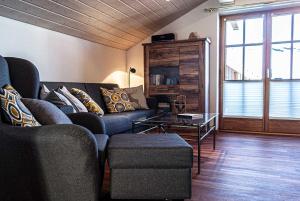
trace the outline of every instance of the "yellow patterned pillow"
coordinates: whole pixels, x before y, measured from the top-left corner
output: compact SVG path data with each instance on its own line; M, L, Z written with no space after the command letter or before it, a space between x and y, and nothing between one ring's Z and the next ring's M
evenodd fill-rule
M21 101L19 97L11 91L9 90L3 89L0 94L1 110L1 112L2 120L14 126L26 127L30 127L41 126L41 124L36 120L32 114L27 108Z
M3 89L5 89L16 95L18 98L22 98L22 97L14 87L8 84L4 86Z
M129 98L128 94L123 90L122 89L110 90L102 88L100 88L101 91L109 113L118 113L127 111L131 111L135 110L130 101Z
M72 88L70 92L71 92L72 96L73 95L86 107L89 112L94 113L98 115L104 115L104 112L100 106L85 92L81 90L76 88Z

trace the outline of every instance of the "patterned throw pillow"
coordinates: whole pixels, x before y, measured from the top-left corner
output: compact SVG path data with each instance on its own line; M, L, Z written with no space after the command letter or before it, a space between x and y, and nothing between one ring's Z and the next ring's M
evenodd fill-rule
M26 127L30 127L41 126L41 124L35 119L31 113L21 101L19 97L16 94L9 90L3 89L4 90L0 93L1 107L1 112L2 120L14 126Z
M42 100L44 100L50 102L60 108L60 107L67 106L71 106L73 111L71 112L76 113L76 110L75 109L69 100L63 95L53 90Z
M124 88L124 89L128 95L130 100L132 104L135 109L149 109L148 105L147 104L146 98L143 91L143 86L141 85L137 87L128 88Z
M124 90L120 89L114 90L109 90L102 88L100 88L107 108L109 113L118 113L127 111L131 111L135 110L131 103L127 94Z
M4 86L3 89L5 89L16 95L20 100L22 97L14 87L8 84Z
M76 88L72 88L70 92L71 92L71 94L75 96L78 100L82 102L85 107L86 107L89 112L94 113L101 116L104 115L104 112L100 106L85 92L81 90Z
M64 86L57 89L57 92L65 96L70 102L73 106L75 108L76 112L88 112L87 108L75 97L71 94L65 86Z

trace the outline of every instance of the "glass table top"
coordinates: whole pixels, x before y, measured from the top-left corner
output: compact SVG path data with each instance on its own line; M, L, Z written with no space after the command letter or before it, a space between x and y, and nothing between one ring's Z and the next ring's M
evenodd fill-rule
M132 122L135 124L155 124L174 125L193 126L205 125L212 121L215 117L216 119L218 115L217 113L199 113L200 117L199 117L195 119L190 119L179 117L175 114L169 113L164 113L153 117L145 119L139 119Z

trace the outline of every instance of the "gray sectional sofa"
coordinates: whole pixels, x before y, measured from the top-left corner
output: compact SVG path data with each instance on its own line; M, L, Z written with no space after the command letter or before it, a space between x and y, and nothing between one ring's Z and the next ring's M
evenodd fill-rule
M151 98L147 99L149 109L113 114L108 114L100 92L100 87L109 89L118 88L117 84L88 83L44 82L49 89L55 89L63 85L69 88L78 88L87 92L105 111L105 115L100 117L92 113L67 113L68 117L60 110L52 104L39 99L40 82L38 70L31 62L17 58L4 58L0 55L0 88L10 83L25 99L20 99L31 112L38 111L40 119L36 118L43 126L26 128L8 125L0 116L0 201L13 201L17 200L28 201L53 201L82 200L97 201L101 200L101 191L106 159L108 151L111 176L111 198L140 199L178 199L191 198L191 170L193 159L193 148L177 135L135 135L131 134L115 135L121 133L130 133L133 120L150 117L156 114L157 102ZM59 113L63 118L56 118ZM47 110L38 109L42 107ZM55 120L50 123L50 119ZM48 113L44 111L53 111Z

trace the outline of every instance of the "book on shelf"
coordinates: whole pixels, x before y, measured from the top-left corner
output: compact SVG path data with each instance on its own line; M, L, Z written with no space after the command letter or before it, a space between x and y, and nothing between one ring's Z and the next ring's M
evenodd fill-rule
M160 102L158 105L158 110L161 111L167 112L171 111L171 107L170 103Z
M182 114L177 114L178 119L179 118L186 119L199 119L203 118L203 114L199 114L187 113L180 113Z

